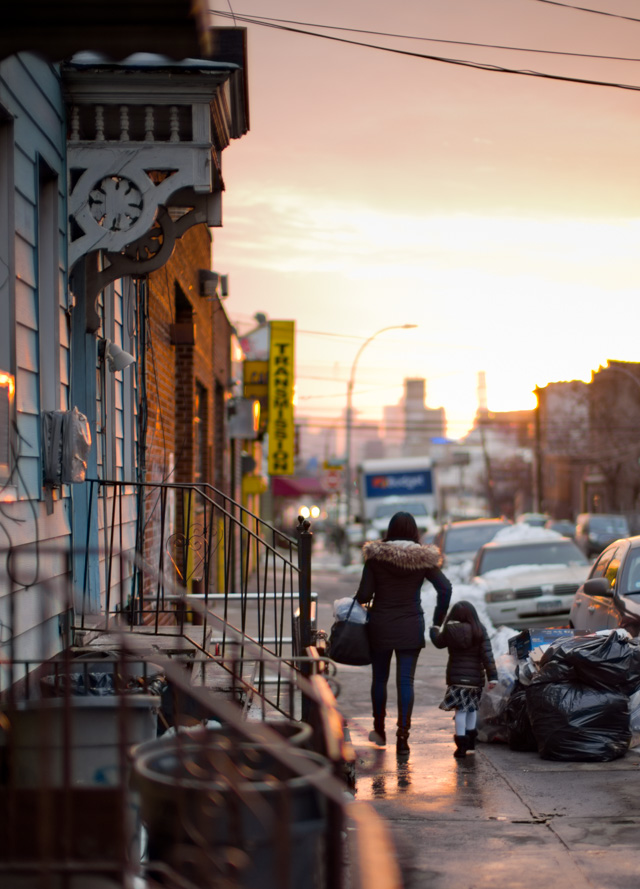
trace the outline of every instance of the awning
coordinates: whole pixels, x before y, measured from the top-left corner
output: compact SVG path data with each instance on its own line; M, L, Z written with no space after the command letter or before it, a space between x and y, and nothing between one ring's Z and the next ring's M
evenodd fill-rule
M213 49L211 27L212 23L208 0L14 0L3 13L0 28L0 59L21 51L33 51L53 63L71 58L75 53L86 50L104 53L116 60L125 58L136 52L160 53L174 59L211 57Z
M272 477L272 495L278 497L299 499L306 497L324 498L327 494L319 478L311 477L295 478L293 477Z

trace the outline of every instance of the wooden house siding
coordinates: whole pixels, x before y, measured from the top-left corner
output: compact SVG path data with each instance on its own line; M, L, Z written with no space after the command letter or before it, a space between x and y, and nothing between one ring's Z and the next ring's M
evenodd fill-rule
M68 305L66 263L66 142L64 104L59 79L53 65L27 53L6 58L0 65L0 111L10 122L10 219L8 245L0 244L0 251L7 249L7 262L12 272L8 287L11 327L8 354L0 354L0 368L15 375L16 459L11 481L19 501L3 503L3 521L14 549L18 547L17 569L8 576L6 558L0 559L0 621L8 606L7 594L14 591L13 634L20 656L42 659L60 650L59 614L67 609L66 597L69 590L70 508L68 488L50 514L43 499L41 426L42 392L45 381L57 407L69 407L69 337L66 310ZM50 241L44 245L42 234L42 187L44 171L49 185ZM51 259L45 270L41 268L45 246ZM42 327L42 318L54 319L47 329ZM48 363L43 364L43 342L46 346Z

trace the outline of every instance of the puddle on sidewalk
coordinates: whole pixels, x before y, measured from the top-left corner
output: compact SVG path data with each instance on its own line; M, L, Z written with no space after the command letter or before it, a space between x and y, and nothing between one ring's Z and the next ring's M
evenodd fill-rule
M423 744L413 746L409 757L397 757L393 745L381 751L375 748L359 750L356 768L356 799L372 801L389 800L402 800L411 807L419 804L427 808L458 808L462 806L481 807L483 791L488 779L476 754L468 754L465 758L455 759L451 746L440 743Z

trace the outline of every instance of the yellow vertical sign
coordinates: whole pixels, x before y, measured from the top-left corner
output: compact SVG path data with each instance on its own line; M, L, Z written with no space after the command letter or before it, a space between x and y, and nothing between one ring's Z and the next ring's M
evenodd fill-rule
M273 475L292 475L294 471L294 420L293 403L294 381L294 321L270 321L270 343L268 385L269 413L268 418L268 474Z

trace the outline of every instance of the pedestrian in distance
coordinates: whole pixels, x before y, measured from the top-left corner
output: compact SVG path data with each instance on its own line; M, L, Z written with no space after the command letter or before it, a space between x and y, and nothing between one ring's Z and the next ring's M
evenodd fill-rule
M460 601L453 605L442 627L435 625L430 628L430 639L437 648L447 648L449 656L446 671L447 690L439 708L446 711L454 711L455 728L454 741L456 746L454 756L460 758L475 750L477 715L486 676L489 690L494 687L498 678L490 641L485 627L481 622L474 606L469 601Z
M425 621L421 603L421 587L426 578L434 587L438 596L432 622L439 623L446 615L451 595L451 584L441 570L442 556L439 549L432 545L421 545L419 532L414 517L408 512L398 512L391 518L384 539L365 544L363 548L364 566L356 597L361 604L371 603L368 630L371 652L372 674L371 695L374 727L368 738L379 747L386 747L385 724L388 682L392 657L395 653L398 708L396 750L398 755L405 756L410 752L408 742L414 698L414 677L420 651L425 645Z

